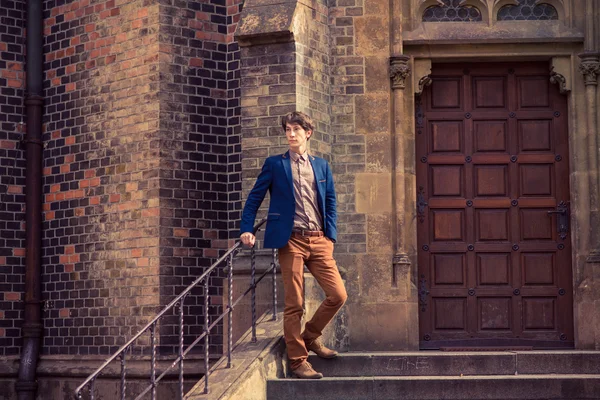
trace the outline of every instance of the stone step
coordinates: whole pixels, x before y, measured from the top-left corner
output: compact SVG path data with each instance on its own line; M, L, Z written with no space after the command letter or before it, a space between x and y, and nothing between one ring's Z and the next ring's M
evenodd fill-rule
M310 354L309 361L317 371L321 372L327 377L419 376L515 375L534 374L600 374L600 352L592 351L514 351L492 352L458 352L423 351L419 352L385 353L341 353L337 358L330 360L322 359Z
M319 380L279 379L267 380L267 400L280 400L284 399L303 400L445 400L577 400L600 399L600 375L561 375L511 375L487 376L481 375L457 377L453 376L440 376L350 377L324 378Z

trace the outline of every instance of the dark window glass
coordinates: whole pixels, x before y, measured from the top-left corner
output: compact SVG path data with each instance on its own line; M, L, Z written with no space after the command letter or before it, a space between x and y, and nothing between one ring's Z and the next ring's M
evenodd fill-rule
M422 20L425 22L465 22L482 21L482 16L480 10L473 6L460 6L461 0L442 0L444 4L443 6L435 6L429 7L424 11Z
M536 0L518 0L519 4L517 5L508 5L503 7L498 11L497 20L501 21L528 20L558 20L558 14L556 9L552 5L544 3L538 4L536 6Z

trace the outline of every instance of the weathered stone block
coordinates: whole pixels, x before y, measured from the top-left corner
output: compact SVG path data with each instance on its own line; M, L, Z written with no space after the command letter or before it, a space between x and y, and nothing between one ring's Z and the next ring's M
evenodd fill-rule
M366 158L365 172L375 173L386 172L390 172L392 166L391 141L392 139L390 135L384 134L380 135L376 134L371 134L366 136L367 147L366 152L367 157Z
M361 56L378 55L383 55L389 53L389 22L388 13L384 12L376 16L365 16L355 18L354 26L356 41L356 54Z
M385 213L391 211L391 177L389 173L362 173L356 175L356 208L358 213Z
M409 325L412 321L409 317L407 303L353 303L348 305L349 320L348 321L350 336L351 350L355 348L364 351L389 351L414 350L418 348L418 343L410 343L408 333ZM411 308L411 312L416 311Z
M387 253L392 251L392 242L394 239L392 232L392 226L393 222L391 214L368 214L367 218L368 252L378 254ZM377 260L378 262L383 260Z
M389 93L390 87L391 87L389 75L389 57L386 55L381 55L377 56L371 56L365 57L365 64L366 92L382 92ZM356 68L354 67L347 67L347 74L349 69ZM362 73L362 70L359 70L358 73Z
M356 127L356 132L360 134L388 133L390 129L390 112L389 108L390 101L390 97L389 93L383 93L381 94L367 94L363 96L356 96L355 103Z

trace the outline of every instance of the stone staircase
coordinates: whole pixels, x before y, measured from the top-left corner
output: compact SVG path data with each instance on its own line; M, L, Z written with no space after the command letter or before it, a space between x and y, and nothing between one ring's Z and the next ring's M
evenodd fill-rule
M567 400L600 399L600 352L586 351L513 351L491 352L452 352L424 351L405 353L343 353L335 360L325 360L312 356L308 359L316 369L326 375L322 380L272 379L267 380L267 400L355 400L397 400L401 399L422 400Z

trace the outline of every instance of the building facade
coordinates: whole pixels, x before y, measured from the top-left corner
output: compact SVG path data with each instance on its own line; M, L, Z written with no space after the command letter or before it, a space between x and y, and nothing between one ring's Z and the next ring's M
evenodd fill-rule
M278 118L293 109L309 113L317 123L309 151L331 161L337 188L339 223L336 257L346 281L350 298L330 340L347 350L412 350L446 347L524 347L600 349L600 267L598 143L600 52L600 4L593 0L261 0L234 1L105 0L44 1L44 64L43 341L41 364L59 360L99 360L113 351L236 240L242 203L266 157L287 149ZM24 231L25 155L20 144L25 134L25 1L2 0L0 32L0 287L0 355L18 365L24 297ZM222 312L222 286L217 276L211 283L211 315ZM204 318L197 293L186 314L190 324L200 326ZM163 355L172 351L176 338L173 326L160 330ZM220 353L220 342L215 340L213 353Z

